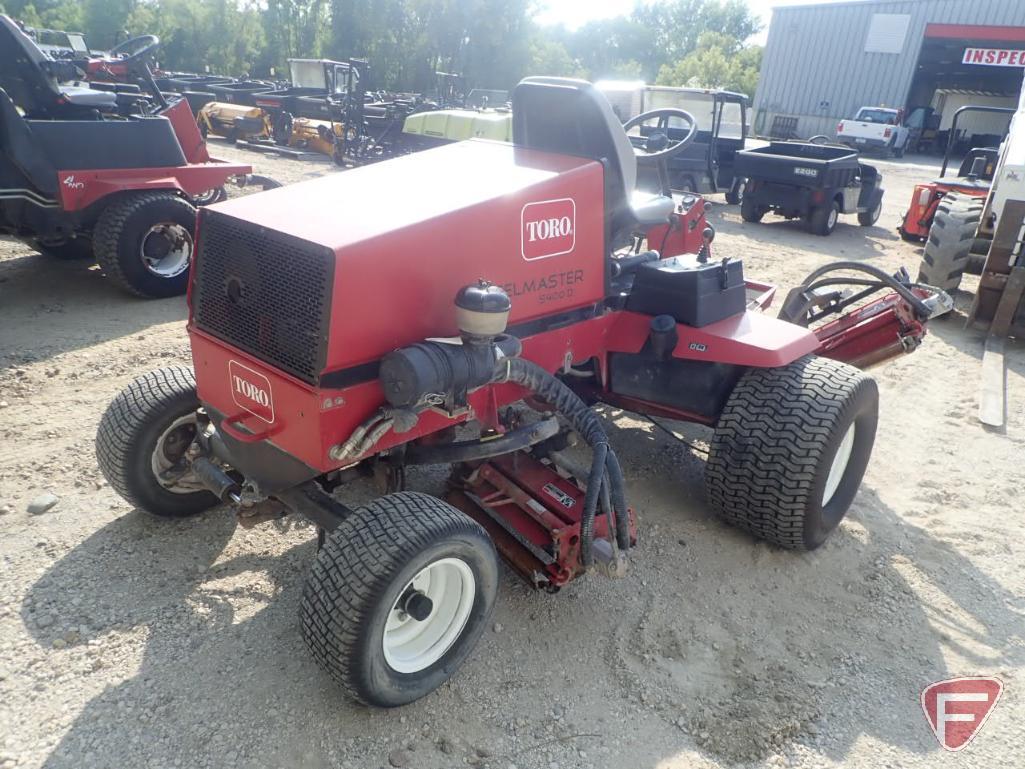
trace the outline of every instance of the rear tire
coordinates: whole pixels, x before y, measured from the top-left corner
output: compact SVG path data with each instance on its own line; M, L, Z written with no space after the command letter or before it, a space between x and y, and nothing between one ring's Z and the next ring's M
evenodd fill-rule
M709 505L725 520L762 538L788 549L810 550L820 546L844 517L859 488L872 451L878 416L878 391L873 379L854 367L830 359L808 356L781 368L748 370L737 384L717 422L704 475Z
M109 279L129 292L145 298L163 298L184 294L187 288L195 235L196 209L191 203L168 191L130 193L114 201L101 214L94 230L93 243L97 261Z
M953 290L959 287L964 272L969 264L972 248L981 219L984 199L948 192L939 203L927 238L922 260L919 267L918 282L946 290Z
M154 515L162 517L184 517L197 514L219 503L217 497L208 491L183 488L173 491L158 480L155 467L170 468L178 463L194 439L196 428L188 419L200 407L194 376L190 369L176 367L157 370L137 378L113 399L100 421L95 442L98 464L109 485L129 503Z
M439 687L460 667L481 637L494 606L498 583L498 560L490 537L480 525L444 501L421 493L402 492L382 497L357 510L329 535L315 560L304 587L299 616L303 637L317 663L354 699L373 706L392 707L415 701ZM415 587L431 600L432 607L425 618L418 620L400 609Z
M741 203L741 217L743 221L751 223L757 223L761 221L764 216L765 211L758 206L754 201L742 196Z
M838 221L839 213L840 209L838 203L834 200L828 204L813 208L808 219L808 225L809 231L818 236L829 236L833 231Z

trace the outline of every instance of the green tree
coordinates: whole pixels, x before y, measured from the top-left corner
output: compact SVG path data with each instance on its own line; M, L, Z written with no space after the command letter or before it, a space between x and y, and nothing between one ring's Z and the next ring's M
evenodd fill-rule
M660 70L655 82L660 85L715 88L737 91L752 96L757 85L763 48L756 46L745 47L733 37L717 32L704 32L699 39L696 49L675 63L664 65Z

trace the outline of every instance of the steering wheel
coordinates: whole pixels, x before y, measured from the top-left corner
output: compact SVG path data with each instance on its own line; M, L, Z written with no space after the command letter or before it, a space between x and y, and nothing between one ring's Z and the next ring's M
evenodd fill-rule
M627 132L631 129L650 120L659 119L659 128L663 134L665 145L659 147L649 140L644 148L634 146L634 152L638 162L651 163L656 164L670 159L681 153L686 147L694 141L697 133L697 121L690 113L678 108L661 108L642 113L628 120L623 126L623 130ZM688 129L686 136L680 140L672 141L668 140L668 124L670 118L677 118L686 122Z
M130 66L145 61L160 45L160 37L153 35L141 35L122 42L109 50L107 58Z

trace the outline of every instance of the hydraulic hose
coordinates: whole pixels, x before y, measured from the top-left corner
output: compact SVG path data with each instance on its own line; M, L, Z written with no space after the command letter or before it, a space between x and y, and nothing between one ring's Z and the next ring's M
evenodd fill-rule
M581 564L588 569L593 563L594 522L603 487L607 482L613 520L608 520L610 539L614 528L618 548L623 551L629 548L629 527L625 496L625 484L621 468L599 418L578 395L558 379L533 362L519 358L503 358L496 367L493 379L495 383L510 382L524 387L549 404L570 423L572 427L592 449L592 460L581 518Z
M866 273L874 277L881 284L892 289L897 293L913 308L920 319L928 318L933 311L921 298L916 295L904 284L878 267L874 265L851 261L839 261L830 263L818 268L808 275L803 282L805 286L811 287L819 277L827 273L838 270L848 270Z

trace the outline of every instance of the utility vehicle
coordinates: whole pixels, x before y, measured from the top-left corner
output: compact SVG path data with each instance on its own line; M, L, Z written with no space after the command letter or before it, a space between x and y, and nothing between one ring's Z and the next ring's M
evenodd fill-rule
M193 247L197 206L222 196L225 183L274 185L270 180L251 176L251 166L225 163L211 158L185 101L167 97L156 88L147 62L160 41L151 35L127 57L117 59L116 65L142 85L104 90L64 84L72 62L52 60L6 16L0 15L0 234L11 235L44 252L67 258L96 258L108 278L132 293L146 297L164 297L185 293Z
M319 527L319 548L302 594L301 631L314 657L351 696L370 704L394 707L426 695L455 673L485 629L500 582L496 552L533 587L554 591L591 571L622 578L637 535L637 512L628 506L623 470L593 404L602 402L654 416L693 421L713 428L706 480L708 504L727 521L785 548L814 549L836 528L854 499L870 456L877 425L878 392L874 380L846 360L863 366L915 348L941 294L861 264L824 265L787 296L780 320L762 313L774 289L745 279L740 258L713 254L702 202L636 192L637 164L665 164L696 135L695 119L680 109L661 109L638 117L678 119L692 128L680 140L651 152L633 147L606 99L586 81L528 77L513 92L513 143L469 140L205 208L200 213L199 253L191 284L189 331L194 369L164 369L143 375L113 400L98 426L97 457L106 479L129 503L163 517L192 515L225 501L247 522L297 511ZM403 490L406 467L419 464L452 464L446 499ZM375 475L390 493L355 510L338 499L345 482L363 472ZM836 269L859 269L854 295L841 292Z
M748 222L758 222L770 211L786 218L803 220L809 231L817 235L826 236L832 233L841 214L856 213L860 226L873 226L878 219L882 208L882 177L874 167L860 162L858 154L845 147L811 142L772 142L768 146L739 152L736 159L737 172L747 177L741 203L741 217Z

